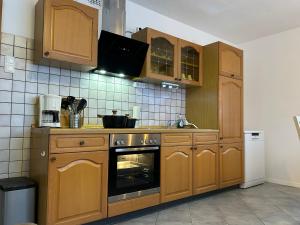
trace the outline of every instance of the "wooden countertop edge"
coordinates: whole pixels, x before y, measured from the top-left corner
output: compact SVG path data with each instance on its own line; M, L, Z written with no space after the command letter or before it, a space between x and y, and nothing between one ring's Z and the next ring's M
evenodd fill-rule
M125 133L178 133L218 133L219 131L220 130L208 129L161 129L149 128L151 129L145 128L120 129L116 129L92 128L88 129L82 128L83 129L59 128L32 128L32 132L35 133L54 134L104 134Z

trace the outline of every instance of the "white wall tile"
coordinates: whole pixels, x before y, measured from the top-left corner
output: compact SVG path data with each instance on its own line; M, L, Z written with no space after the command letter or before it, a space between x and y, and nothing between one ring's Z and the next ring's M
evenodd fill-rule
M24 134L23 130L24 130L23 126L19 127L11 127L11 137L14 138L23 138Z
M11 91L12 89L12 80L0 79L0 90L2 90Z
M10 150L10 155L9 160L10 162L17 161L21 161L23 158L23 151L21 150Z
M0 138L0 150L5 150L9 149L9 145L10 139L8 138ZM0 129L2 128L1 126Z
M5 162L9 161L9 150L0 150L0 162Z
M24 115L12 115L11 118L11 126L14 127L24 126Z
M15 36L15 41L14 45L19 47L26 48L26 43L27 41L25 37L17 36Z
M9 165L9 173L17 173L21 172L22 168L22 161L13 161L15 162L10 162Z
M21 81L13 81L13 91L22 92L26 91L25 90L25 82Z
M10 124L11 115L0 115L0 125L1 127L6 126L8 126L9 128Z
M5 115L11 114L11 103L0 103L0 114L7 114Z
M3 33L2 34L1 39L1 43L7 44L9 45L13 45L14 43L14 36L13 34Z
M0 162L0 174L8 173L8 169L9 163L7 162Z
M0 102L11 102L12 95L10 91L0 91Z
M26 59L26 48L16 47L14 47L14 56L18 58L25 59Z

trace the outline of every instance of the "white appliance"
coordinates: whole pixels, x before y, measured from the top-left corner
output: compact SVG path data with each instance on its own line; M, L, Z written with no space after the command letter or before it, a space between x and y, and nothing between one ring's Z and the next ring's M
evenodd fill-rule
M241 188L246 188L261 184L265 182L265 159L264 136L264 132L262 131L245 131L245 148L244 152L245 156L244 168L245 176L245 180L243 184L242 183Z
M43 95L39 96L39 127L53 127L57 128L61 127L60 119L61 107L61 100L62 100L61 96L53 95Z

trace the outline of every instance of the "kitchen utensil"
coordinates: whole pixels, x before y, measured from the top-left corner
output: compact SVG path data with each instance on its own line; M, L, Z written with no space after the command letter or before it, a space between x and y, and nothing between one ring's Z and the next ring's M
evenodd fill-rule
M69 127L72 128L80 128L80 116L79 114L75 114L71 112L70 111L69 118L69 123L70 121Z
M75 113L75 106L74 108L75 97L73 96L68 96L67 99L69 106L74 113Z
M86 108L87 104L87 103L86 99L81 99L79 102L76 110L79 115L82 111L83 110Z
M102 118L103 122L104 129L105 128L125 128L126 126L127 118L128 118L127 116L117 115L117 111L115 110L113 110L113 115L99 115L96 117L101 118Z
M69 108L69 104L66 98L63 98L61 102L61 108L65 110L68 110Z

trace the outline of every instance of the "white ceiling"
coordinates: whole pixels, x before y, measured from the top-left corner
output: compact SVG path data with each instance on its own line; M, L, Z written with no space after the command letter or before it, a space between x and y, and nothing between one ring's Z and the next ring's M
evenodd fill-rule
M145 7L177 20L201 30L237 44L253 40L265 36L280 32L300 26L300 0L130 0Z

